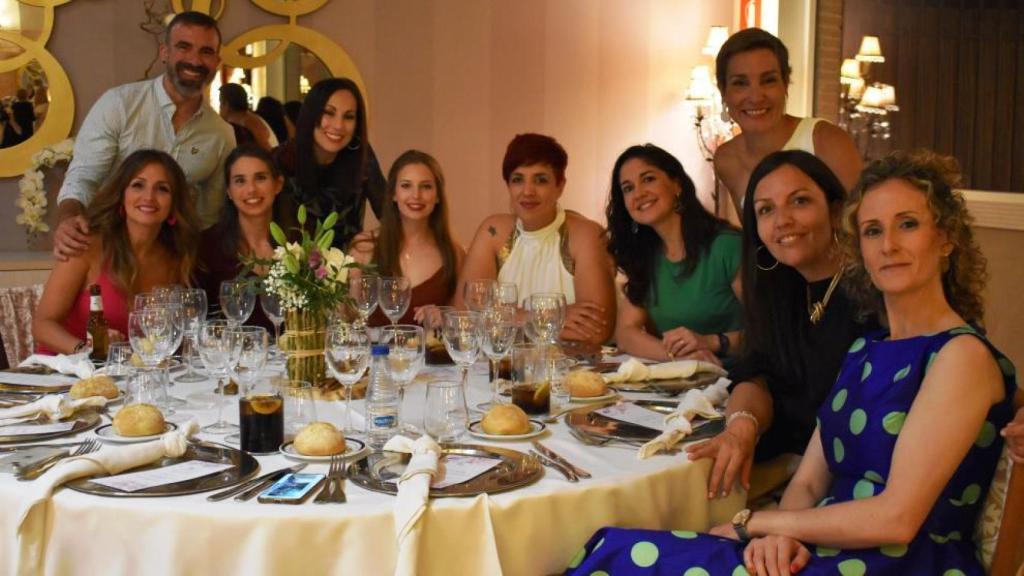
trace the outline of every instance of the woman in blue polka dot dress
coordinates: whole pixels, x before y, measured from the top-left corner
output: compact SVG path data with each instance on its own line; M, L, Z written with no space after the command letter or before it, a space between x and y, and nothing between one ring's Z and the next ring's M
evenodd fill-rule
M1015 378L1014 367L972 325L982 319L981 289L985 276L985 261L975 243L964 202L954 190L959 178L954 160L927 153L896 153L867 167L847 206L848 249L853 257L853 293L866 311L876 310L887 320L888 329L853 342L836 383L819 412L818 427L777 511L740 512L731 524L717 526L708 535L682 531L666 532L606 528L596 533L570 563L569 575L671 574L685 576L763 574L931 574L947 576L984 574L972 539L974 524L988 488L1003 443L997 432L1010 420Z

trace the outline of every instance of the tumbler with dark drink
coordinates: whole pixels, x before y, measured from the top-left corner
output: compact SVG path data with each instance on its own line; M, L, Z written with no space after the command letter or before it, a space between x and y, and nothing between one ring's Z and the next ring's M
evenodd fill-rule
M511 390L511 395L512 403L520 408L528 414L545 414L549 411L550 391L550 385L546 382L541 383L525 384L518 383L513 386Z
M240 446L243 451L254 453L270 453L278 451L284 439L284 403L282 398L278 393L266 392L261 392L243 396L240 400Z

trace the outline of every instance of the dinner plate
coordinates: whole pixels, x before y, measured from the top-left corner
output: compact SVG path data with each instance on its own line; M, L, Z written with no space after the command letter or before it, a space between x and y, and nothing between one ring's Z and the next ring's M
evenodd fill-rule
M74 419L74 426L69 430L54 432L46 432L33 434L15 435L5 435L2 428L0 428L0 444L9 443L23 443L40 441L64 436L73 435L89 430L97 426L101 421L101 417L99 412L94 410L84 410L78 412L68 420ZM23 423L18 426L23 426L44 425L49 423Z
M113 443L138 443L152 440L160 438L165 433L177 429L177 425L171 422L165 422L165 427L163 432L157 434L142 436L123 436L116 432L112 424L101 426L95 430L95 434L101 441Z
M570 396L570 402L582 404L600 402L612 399L617 396L618 392L613 390L603 395L590 397Z
M442 446L443 453L498 459L500 463L482 474L464 482L440 488L430 488L429 497L461 497L474 496L484 493L499 493L529 485L542 477L544 471L537 459L515 450L490 446L466 444L446 444ZM406 453L374 451L365 458L354 461L348 468L348 477L353 483L372 491L397 494L397 481L405 470L411 455Z
M294 447L294 442L287 442L280 447L279 452L287 458L294 460L315 463L329 463L333 456L313 456L300 454ZM365 443L355 438L345 437L346 448L345 452L341 455L343 460L348 460L361 454L366 447Z
M595 411L605 406L584 406L566 414L565 421L571 428L598 439L607 438L638 442L646 442L657 437L661 431L607 417ZM724 428L724 419L720 418L709 420L698 418L693 421L693 433L686 438L687 441L710 437L719 434ZM679 404L671 401L643 400L630 401L640 407L667 415L673 412Z
M198 460L217 463L232 464L232 467L217 473L185 481L153 487L133 492L127 492L92 482L90 478L82 478L71 481L65 485L76 491L95 495L121 498L176 496L212 491L231 487L252 477L259 471L259 464L255 457L240 450L219 444L191 443L181 457L175 458L166 457L152 464L132 469L130 472L136 472L169 466L191 460Z
M545 424L537 420L530 420L531 431L523 434L509 435L491 434L487 433L483 430L481 420L476 420L467 425L467 431L473 436L483 439L495 441L511 441L529 439L537 436L543 433L546 429Z
M659 380L651 380L635 382L628 382L610 383L609 387L622 392L634 392L668 394L678 394L693 388L702 388L716 382L720 377L716 374L705 373L696 375L690 378L679 378Z

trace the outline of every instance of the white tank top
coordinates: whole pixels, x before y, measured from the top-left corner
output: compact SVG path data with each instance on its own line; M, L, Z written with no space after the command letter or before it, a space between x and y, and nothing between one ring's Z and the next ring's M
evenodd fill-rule
M515 230L498 257L498 281L515 283L518 287L520 303L532 294L542 292L557 292L565 295L567 304L575 303L574 278L574 264L568 250L568 235L565 223L566 216L564 210L559 206L555 219L548 225L538 230L530 231L522 229L522 222L517 218Z

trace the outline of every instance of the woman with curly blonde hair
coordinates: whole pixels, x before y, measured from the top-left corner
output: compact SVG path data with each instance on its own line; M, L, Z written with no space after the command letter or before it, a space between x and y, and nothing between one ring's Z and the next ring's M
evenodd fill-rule
M90 306L89 286L100 285L105 318L110 328L126 335L128 313L133 296L160 285L189 283L195 261L198 237L197 219L183 171L171 156L161 151L145 149L130 154L100 188L87 213L92 240L85 252L64 262L56 263L47 281L33 320L33 335L43 353L73 353L84 347Z
M610 573L631 573L632 566L658 563L658 573L683 573L700 566L702 573L730 574L984 574L971 535L1003 445L996 431L1010 419L1015 382L1013 365L970 323L981 316L980 292L985 265L970 235L970 218L956 190L952 163L931 153L896 153L867 167L847 205L848 242L857 268L872 284L888 327L853 341L834 386L818 412L818 425L777 510L742 511L707 535L612 529L600 530L573 562L571 574L590 574L598 568Z

